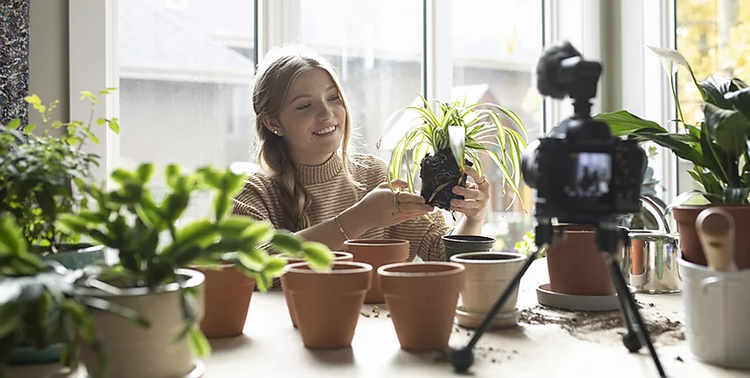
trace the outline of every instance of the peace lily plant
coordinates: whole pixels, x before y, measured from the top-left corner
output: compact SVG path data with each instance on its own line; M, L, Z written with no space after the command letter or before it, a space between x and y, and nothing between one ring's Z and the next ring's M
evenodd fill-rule
M450 199L462 197L452 194L451 188L455 185L465 186L467 177L465 170L467 166L474 166L481 176L484 169L481 158L484 154L499 168L505 183L518 198L521 177L520 170L522 153L525 146L526 129L520 117L513 111L492 103L478 103L468 104L464 101L441 102L436 100L434 110L432 104L424 97L420 96L424 106L408 106L394 113L386 123L386 128L403 113L414 113L415 117L410 123L407 131L396 144L389 161L387 173L388 182L395 179L406 179L409 191L414 191L414 183L418 171L422 183L421 194L428 204L450 210ZM501 114L509 118L515 127L510 127L504 124L501 118Z

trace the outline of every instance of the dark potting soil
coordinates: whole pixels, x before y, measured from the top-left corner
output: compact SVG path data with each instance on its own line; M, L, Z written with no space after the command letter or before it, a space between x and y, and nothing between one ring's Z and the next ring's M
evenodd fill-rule
M452 193L452 187L456 185L465 186L466 184L467 175L461 173L453 155L449 148L440 150L434 155L427 154L423 159L420 165L420 176L422 183L421 195L425 200L427 204L441 208L446 210L450 210L450 200L454 198L459 199L464 199L464 197ZM470 166L474 164L468 161L465 163Z
M620 311L589 312L585 311L572 311L552 308L538 305L521 310L519 323L534 325L557 325L579 339L608 344L621 344L621 336L625 331L625 326ZM682 321L660 311L654 306L644 306L639 302L639 310L645 322L653 342L657 345L671 345L679 343L685 339Z

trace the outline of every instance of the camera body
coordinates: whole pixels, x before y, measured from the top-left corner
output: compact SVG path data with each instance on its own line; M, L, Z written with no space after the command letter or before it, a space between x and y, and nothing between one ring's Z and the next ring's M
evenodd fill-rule
M548 137L539 139L528 146L522 159L522 175L528 185L536 189L535 214L538 222L548 224L553 218L561 223L570 223L596 225L613 222L619 216L640 210L640 187L646 168L646 154L635 140L625 140L612 136L606 123L592 119L590 114L592 98L596 97L596 88L601 72L601 65L597 62L583 60L578 52L567 42L551 46L542 54L537 69L537 86L541 94L558 98L570 96L574 106L574 114L554 128Z

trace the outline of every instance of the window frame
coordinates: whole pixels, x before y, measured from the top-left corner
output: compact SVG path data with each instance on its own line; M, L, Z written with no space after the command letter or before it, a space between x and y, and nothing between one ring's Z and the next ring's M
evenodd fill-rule
M593 112L625 109L646 118L674 128L668 121L675 118L674 105L666 76L657 58L645 50L644 44L674 48L676 38L674 0L633 0L614 2L607 0L543 0L542 8L543 28L543 44L562 39L568 39L589 59L601 60L605 68ZM118 0L78 0L69 2L69 98L71 119L87 119L89 115L88 103L78 100L80 91L118 86L117 37L117 12ZM438 41L450 41L442 34L450 32L448 28L436 27L450 22L450 1L423 0L423 34L422 90L429 97L445 98L449 95L453 79L449 45ZM287 17L299 17L293 6L295 1L255 0L255 60L292 33L293 22L282 22ZM120 137L107 128L96 128L95 133L102 143L86 146L87 150L102 156L101 166L94 171L94 178L104 181L119 163ZM655 160L653 166L665 189L662 199L669 203L676 195L678 187L677 158L667 151L662 151ZM543 129L545 133L571 113L566 102L545 100L543 106ZM115 90L96 110L95 117L119 117L119 94ZM627 78L643 74L643 83Z

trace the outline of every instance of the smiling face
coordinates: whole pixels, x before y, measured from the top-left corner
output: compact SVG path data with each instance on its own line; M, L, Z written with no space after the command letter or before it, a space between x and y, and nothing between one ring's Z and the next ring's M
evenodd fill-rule
M285 139L291 156L295 163L305 165L319 165L325 163L340 146L344 135L346 119L346 109L338 89L328 72L318 67L301 73L292 81L281 109L277 117L267 122L267 127Z

